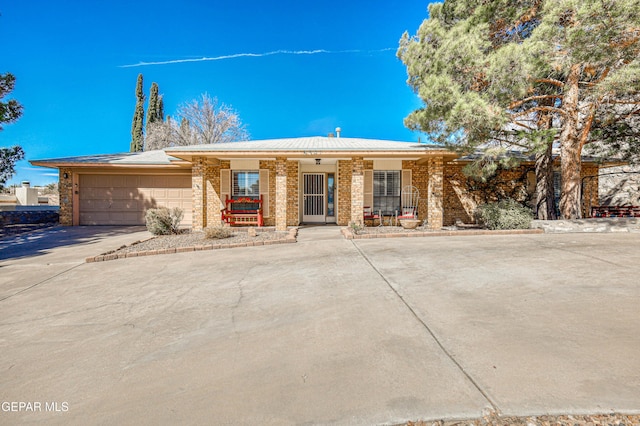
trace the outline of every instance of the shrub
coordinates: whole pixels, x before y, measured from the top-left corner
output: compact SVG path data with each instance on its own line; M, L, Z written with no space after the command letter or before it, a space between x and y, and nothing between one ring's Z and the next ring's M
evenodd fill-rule
M216 227L207 227L204 231L206 239L222 239L231 237L233 233L230 227L218 226Z
M349 223L349 227L351 231L354 235L359 235L364 229L363 225L360 223L353 221Z
M147 210L145 217L146 226L149 232L155 235L162 235L177 234L179 231L179 225L184 215L183 210L177 207L171 209L164 207L152 209Z
M526 229L530 228L533 217L533 213L530 209L511 199L506 199L498 202L490 203L478 206L475 213L476 220L487 228L492 230L499 229Z

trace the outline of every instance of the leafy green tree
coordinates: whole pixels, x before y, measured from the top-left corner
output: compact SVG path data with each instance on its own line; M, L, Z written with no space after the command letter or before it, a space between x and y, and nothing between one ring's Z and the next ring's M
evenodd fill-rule
M144 136L143 132L144 126L144 102L145 96L143 90L143 75L139 74L137 79L136 92L136 104L132 123L130 151L133 152L138 152L143 151L144 143Z
M5 102L3 98L13 91L15 86L15 77L10 73L6 73L4 74L0 74L0 130L3 130L2 123L12 123L19 119L22 114L23 108L15 99L10 99Z
M0 188L3 188L5 184L15 173L15 166L16 162L22 160L25 156L23 149L19 146L15 146L10 148L0 148Z
M635 99L638 92L638 52L640 0L488 0L448 0L429 6L429 19L425 20L414 37L403 34L398 55L407 67L409 83L424 102L424 106L407 117L405 123L409 128L429 133L434 140L464 152L473 152L482 146L489 166L508 157L501 154L514 149L536 155L537 172L539 187L538 201L549 195L552 145L556 141L560 147L562 176L561 215L566 218L580 217L581 163L582 148L588 143L595 123L600 123L603 112L608 108L620 109L622 104Z

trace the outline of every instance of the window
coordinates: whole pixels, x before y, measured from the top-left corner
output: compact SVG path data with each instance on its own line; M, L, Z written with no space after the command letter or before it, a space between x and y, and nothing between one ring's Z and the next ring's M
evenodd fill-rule
M233 171L233 192L232 196L237 199L242 197L253 198L259 198L260 193L259 190L259 171Z
M382 211L383 214L392 214L400 208L400 170L386 171L379 171L377 170L373 172L373 191L374 205L373 207L375 212Z
M334 185L335 187L335 176L332 172L327 175L327 216L331 217L335 216L335 202L334 198L335 190Z

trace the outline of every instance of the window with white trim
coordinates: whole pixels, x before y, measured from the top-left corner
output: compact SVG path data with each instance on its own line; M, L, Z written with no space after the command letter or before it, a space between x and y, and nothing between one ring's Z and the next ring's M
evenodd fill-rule
M259 171L255 170L256 171L233 171L233 179L232 198L253 198L258 199L260 195L260 184Z
M378 170L374 170L373 175L373 207L375 212L381 211L384 214L394 214L396 210L399 210L400 206L401 177L399 170L384 171Z

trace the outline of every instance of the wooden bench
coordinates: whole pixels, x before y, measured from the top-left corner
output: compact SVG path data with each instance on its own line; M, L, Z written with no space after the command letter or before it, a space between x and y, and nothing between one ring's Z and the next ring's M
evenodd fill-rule
M591 210L591 217L640 217L640 206L594 206Z
M222 217L222 221L232 226L239 225L256 225L260 227L264 225L263 216L263 201L262 196L256 199L247 197L243 197L236 199L230 199L227 195L225 202L225 208L221 210Z

